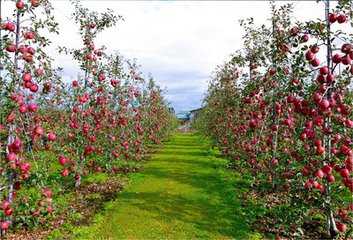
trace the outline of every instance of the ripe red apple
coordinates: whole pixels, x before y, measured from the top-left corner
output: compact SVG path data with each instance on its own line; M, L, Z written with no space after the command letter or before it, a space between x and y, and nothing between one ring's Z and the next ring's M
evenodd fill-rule
M5 215L7 216L11 216L13 212L14 211L10 208L9 208L5 210L4 211Z
M341 232L345 232L347 229L347 228L346 224L340 222L336 222L337 229Z
M314 59L310 61L311 65L314 67L316 67L320 65L320 60L318 58L314 58Z
M307 134L304 132L302 132L300 136L300 138L303 142L304 141L307 139Z
M32 7L38 7L40 3L39 4L39 0L31 0L31 3Z
M33 83L29 81L30 82L25 82L24 85L25 88L30 89L32 87Z
M353 60L349 57L351 56L347 54L346 56L345 54L345 56L341 58L342 64L346 65L350 65L352 61Z
M47 136L48 140L51 141L55 141L56 140L56 136L55 133L51 132L49 132Z
M346 119L345 124L345 126L349 128L353 128L353 121L350 119Z
M24 38L28 40L31 40L35 38L35 33L31 31L27 32L24 33Z
M65 177L69 175L69 170L67 169L63 169L61 173L62 176Z
M30 89L30 91L34 93L38 91L39 88L37 84L32 84L29 89Z
M349 170L346 168L342 168L340 171L340 175L344 178L348 178L349 176Z
M316 171L315 176L320 179L324 177L325 175L325 173L320 169Z
M330 12L329 17L328 19L330 23L332 23L336 22L337 18L337 15L335 13L331 13Z
M332 172L332 167L328 165L324 165L322 169L323 172L327 175L331 174Z
M115 79L112 79L111 81L111 85L114 87L116 87L119 83L119 81Z
M313 182L313 187L322 192L323 192L325 188L323 188L325 187L316 181Z
M329 68L326 66L324 66L320 68L320 74L325 75L329 73Z
M30 82L32 79L32 77L30 73L24 73L22 77L22 79L26 82Z
M36 112L38 110L38 106L34 103L30 103L29 105L28 103L28 110L31 112Z
M18 137L16 138L15 138L13 142L8 146L9 151L15 153L19 153L22 147L22 142Z
M341 24L341 23L345 23L347 19L346 15L342 14L340 14L339 16L338 14L337 21L337 22Z
M16 3L16 8L20 10L22 10L23 9L25 5L23 1L22 0L18 0Z
M330 73L328 73L326 77L326 82L328 83L332 83L335 79L335 78L334 74Z
M317 147L322 146L322 140L321 139L317 139L314 141L314 145Z
M348 156L352 154L352 150L346 145L342 145L340 148L340 152L345 155Z
M13 162L17 160L17 155L15 153L11 152L7 154L7 160L11 162L12 161Z
M320 146L316 148L316 151L317 155L323 155L325 151L325 148L322 146Z
M78 87L78 85L79 85L77 80L73 80L72 83L73 88L74 87Z
M310 61L314 60L315 56L315 55L312 51L308 50L305 55L306 59L306 60Z
M0 228L3 230L7 230L9 228L10 224L10 222L8 221L3 221L5 222L0 222Z
M341 55L337 53L332 57L332 61L337 64L341 62Z
M20 169L22 173L28 173L29 169L30 171L31 165L27 162L22 163L20 165Z
M28 53L32 55L36 54L35 53L35 49L31 47L27 47L27 53Z
M315 92L313 97L315 102L318 103L320 103L323 97L321 93L317 92Z
M309 39L309 35L308 34L304 34L301 38L302 43L303 42L307 42Z
M25 53L24 53L22 57L25 61L29 63L33 62L33 55L27 52Z
M105 73L100 73L98 76L98 80L100 81L104 81L106 78L104 74Z
M24 104L22 104L19 108L19 112L22 113L26 113L27 111L27 106Z
M316 79L317 82L321 84L325 83L325 76L320 74L319 74Z
M59 161L60 165L64 166L68 161L67 158L63 157L65 156L60 155L59 157Z
M11 52L15 52L16 50L16 45L12 43L8 45L7 44L6 51Z
M352 50L352 45L348 43L346 43L341 46L341 51L346 54L349 54Z
M257 125L257 120L255 119L251 119L249 123L249 125L251 128L255 128Z
M326 99L322 99L322 101L320 103L320 108L323 110L327 110L329 108L330 104L330 102Z
M314 45L310 47L310 51L315 54L318 53L320 49L319 46L315 45Z
M279 165L278 164L278 159L274 158L272 158L271 163L273 166Z
M3 202L1 204L1 208L2 210L6 210L6 209L10 208L10 202L7 200L3 200Z
M329 174L330 175L326 175L328 176L326 177L328 182L331 183L335 182L335 177L333 175Z
M16 28L15 24L12 22L7 22L5 25L5 29L9 31L14 32Z

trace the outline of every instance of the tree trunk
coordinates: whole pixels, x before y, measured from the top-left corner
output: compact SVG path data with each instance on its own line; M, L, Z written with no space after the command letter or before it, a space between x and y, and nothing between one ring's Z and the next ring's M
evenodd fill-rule
M329 183L326 182L325 200L326 208L327 227L327 231L331 238L333 239L337 236L338 232L333 213L331 206L330 189ZM331 40L330 29L330 23L328 19L329 18L330 4L330 0L325 0L325 13L326 29L328 33L326 39L327 51L326 56L327 66L332 74L334 72L331 60L332 52ZM332 137L330 132L328 135L324 137L324 143L326 147L325 152L325 160L327 160L327 163L330 163L332 158L331 149L331 141ZM326 94L325 98L329 100L331 99L333 84L329 88ZM325 127L331 127L331 117L326 117L325 122Z

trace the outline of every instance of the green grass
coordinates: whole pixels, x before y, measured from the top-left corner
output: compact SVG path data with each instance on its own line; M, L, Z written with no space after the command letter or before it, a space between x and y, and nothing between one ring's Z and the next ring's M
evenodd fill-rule
M246 215L247 210L242 209L238 196L246 184L242 178L226 170L226 160L216 157L216 153L210 149L208 142L193 134L177 134L157 153L153 155L151 160L144 167L143 172L132 175L131 182L127 188L119 194L116 201L108 203L104 211L95 217L94 222L89 226L75 228L73 238L78 239L183 239L261 239L260 235L253 233L247 224L250 217Z

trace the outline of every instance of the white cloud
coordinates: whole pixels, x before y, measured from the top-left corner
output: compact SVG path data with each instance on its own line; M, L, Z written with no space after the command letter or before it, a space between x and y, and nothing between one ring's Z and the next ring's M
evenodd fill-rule
M129 58L137 58L146 73L151 72L162 88L168 87L167 99L179 110L186 110L198 107L207 88L209 76L216 66L224 61L233 52L241 47L241 39L242 31L239 25L239 20L248 17L254 17L257 23L263 23L270 17L269 4L265 1L216 1L212 2L206 1L149 1L83 1L84 6L94 10L101 11L108 7L124 17L125 21L101 34L97 40L97 45L105 44L110 50L117 50ZM68 1L52 1L55 9L55 15L60 25L61 33L59 37L53 38L54 45L64 45L72 47L79 47L81 43L78 34L77 27L70 19L71 7ZM296 1L295 6L295 17L299 20L315 19L324 15L323 4L312 1ZM57 63L64 66L67 75L74 78L78 69L68 56L57 56ZM278 2L282 4L286 2Z

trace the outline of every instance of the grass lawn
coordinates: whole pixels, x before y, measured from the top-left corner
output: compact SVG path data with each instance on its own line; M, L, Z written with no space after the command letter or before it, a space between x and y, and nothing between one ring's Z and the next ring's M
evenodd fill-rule
M226 169L226 160L218 157L215 151L211 150L208 142L196 134L188 133L178 133L157 153L146 163L143 172L132 175L131 182L126 189L118 195L117 200L107 204L104 211L95 217L94 222L89 226L79 227L74 230L74 239L195 239L261 239L260 235L252 232L247 224L245 211L241 206L240 201L236 196L242 192L241 184L244 180ZM238 182L240 187L236 187Z

